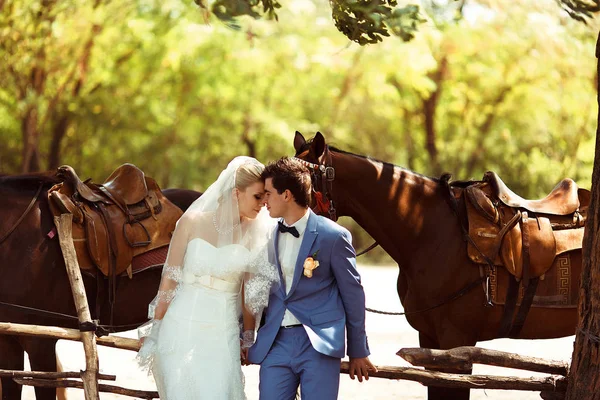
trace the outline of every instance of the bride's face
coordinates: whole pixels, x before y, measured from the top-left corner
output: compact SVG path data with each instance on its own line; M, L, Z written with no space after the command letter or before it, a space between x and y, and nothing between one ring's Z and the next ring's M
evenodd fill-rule
M264 184L261 180L246 187L245 189L237 191L239 212L241 217L245 217L254 220L264 204Z

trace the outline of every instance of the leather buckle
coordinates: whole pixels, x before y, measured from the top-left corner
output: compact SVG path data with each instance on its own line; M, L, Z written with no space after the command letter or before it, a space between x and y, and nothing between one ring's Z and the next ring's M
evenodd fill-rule
M325 170L325 175L327 180L329 181L333 181L335 178L335 169L332 167L326 167Z

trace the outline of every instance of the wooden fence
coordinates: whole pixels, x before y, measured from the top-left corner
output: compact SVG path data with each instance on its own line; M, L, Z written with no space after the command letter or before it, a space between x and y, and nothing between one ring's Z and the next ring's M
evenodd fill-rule
M568 365L564 362L550 361L503 352L472 347L462 347L446 351L417 348L402 348L397 354L413 365L419 367L441 369L448 368L469 371L475 363L547 373L547 377L529 378L483 375L452 374L411 367L377 366L378 371L370 374L372 377L388 379L417 381L424 385L455 388L540 391L545 399L563 399L567 384ZM138 340L114 336L96 337L94 332L83 332L75 329L7 323L0 323L0 334L34 336L79 341L83 343L87 368L80 372L0 371L0 377L12 377L18 384L45 387L59 387L80 388L84 390L86 400L99 400L99 392L107 392L144 399L158 398L158 392L129 389L117 386L99 383L99 380L112 381L117 380L115 375L99 374L97 345L135 351L139 350L140 344ZM91 322L91 317L72 239L72 215L64 214L59 217L54 217L80 323ZM342 361L341 373L349 373L349 364Z

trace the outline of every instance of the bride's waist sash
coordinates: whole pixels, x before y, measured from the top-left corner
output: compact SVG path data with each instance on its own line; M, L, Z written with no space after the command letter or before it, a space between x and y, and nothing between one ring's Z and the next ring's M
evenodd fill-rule
M235 293L239 292L240 288L240 283L236 283L213 277L209 275L204 275L200 276L189 272L184 272L182 277L182 281L184 284L207 287L220 291Z

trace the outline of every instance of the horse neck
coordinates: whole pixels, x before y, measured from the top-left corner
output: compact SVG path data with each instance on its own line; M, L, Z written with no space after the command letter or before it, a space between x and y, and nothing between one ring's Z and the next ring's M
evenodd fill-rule
M333 158L336 170L336 176L335 197L342 200L338 205L338 214L352 217L358 224L370 234L391 257L404 267L409 267L413 258L423 251L423 243L435 236L436 225L432 221L431 216L439 213L440 194L438 188L439 184L434 180L397 166L345 153L334 153Z

